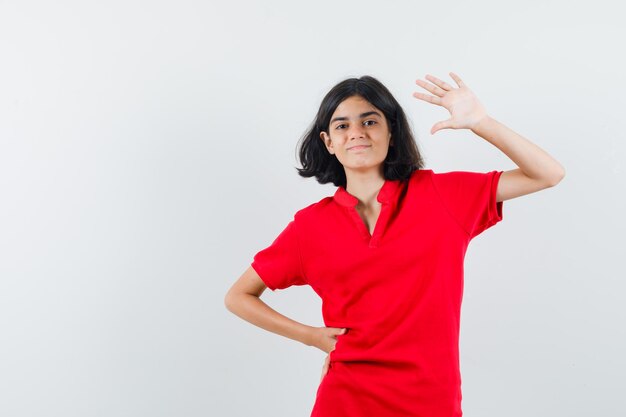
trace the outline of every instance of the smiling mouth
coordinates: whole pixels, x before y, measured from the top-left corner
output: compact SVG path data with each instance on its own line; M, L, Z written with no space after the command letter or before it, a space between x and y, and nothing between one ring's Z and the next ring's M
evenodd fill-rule
M358 145L360 146L355 146L347 149L350 150L355 151L368 148L371 146L369 145Z

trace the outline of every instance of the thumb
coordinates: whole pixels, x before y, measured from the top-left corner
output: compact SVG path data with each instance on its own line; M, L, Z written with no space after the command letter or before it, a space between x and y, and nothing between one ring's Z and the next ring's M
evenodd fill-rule
M342 328L339 332L339 334L345 334L347 332L347 328Z
M448 120L441 121L436 123L431 129L431 134L433 134L442 129L451 128L452 128L452 119L446 119Z

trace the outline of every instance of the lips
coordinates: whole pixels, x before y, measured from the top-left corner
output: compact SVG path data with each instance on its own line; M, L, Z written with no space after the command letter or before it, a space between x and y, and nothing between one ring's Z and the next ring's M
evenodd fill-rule
M356 145L358 146L354 146L347 149L350 150L358 150L365 149L371 146L369 145Z

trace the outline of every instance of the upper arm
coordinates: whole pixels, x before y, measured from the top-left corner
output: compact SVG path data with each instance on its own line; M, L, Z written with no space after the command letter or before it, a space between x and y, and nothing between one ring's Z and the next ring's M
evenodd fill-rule
M258 297L264 292L267 287L258 274L250 265L236 282L231 287L226 295L226 301L230 295L243 293L257 296Z
M550 183L545 180L539 180L531 178L525 175L522 170L518 168L513 170L505 171L500 176L497 189L496 198L497 202L503 201L539 191L553 186L554 184Z

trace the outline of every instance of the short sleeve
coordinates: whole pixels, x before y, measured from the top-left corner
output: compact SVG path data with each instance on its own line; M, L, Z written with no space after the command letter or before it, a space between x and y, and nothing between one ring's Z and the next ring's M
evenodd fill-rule
M496 202L496 195L499 179L503 171L493 171L484 173L463 171L453 171L444 173L433 173L432 177L435 188L446 208L471 239L503 219L503 202Z
M290 221L283 231L279 234L269 246L261 250L255 254L251 265L255 270L266 285L269 288L273 291L277 289L284 289L294 285L303 285L307 284L301 265L298 239L295 220Z

